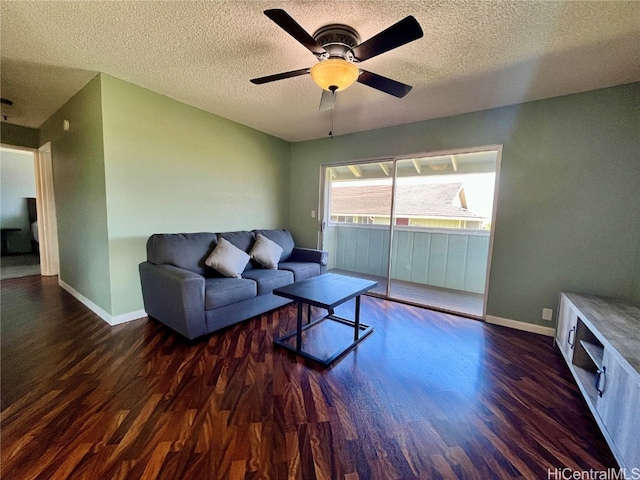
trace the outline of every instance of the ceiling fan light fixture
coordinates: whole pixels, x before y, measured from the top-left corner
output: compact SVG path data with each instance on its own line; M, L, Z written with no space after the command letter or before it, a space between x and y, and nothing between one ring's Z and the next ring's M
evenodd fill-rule
M429 167L431 170L436 171L441 171L445 170L448 166L448 164L444 163L442 164L430 164Z
M339 91L347 88L356 81L360 73L358 68L352 63L343 59L331 58L318 63L311 68L310 74L315 83L325 90L332 91L336 90Z

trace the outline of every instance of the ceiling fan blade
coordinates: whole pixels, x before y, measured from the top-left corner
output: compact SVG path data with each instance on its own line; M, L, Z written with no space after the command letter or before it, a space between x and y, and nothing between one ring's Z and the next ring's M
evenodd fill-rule
M324 111L333 109L335 105L335 93L327 90L323 89L319 109L319 111Z
M412 15L407 17L367 40L353 49L353 53L356 59L360 61L366 60L408 43L422 37L423 33L422 29L416 19Z
M326 52L318 42L297 23L291 16L281 9L264 10L264 14L314 54L317 55L325 54Z
M361 73L357 80L358 82L386 93L399 98L404 97L412 88L412 86L404 84L395 80L367 71L361 70Z
M255 84L263 84L275 81L293 77L309 74L310 68L301 69L262 77L251 79L250 81Z

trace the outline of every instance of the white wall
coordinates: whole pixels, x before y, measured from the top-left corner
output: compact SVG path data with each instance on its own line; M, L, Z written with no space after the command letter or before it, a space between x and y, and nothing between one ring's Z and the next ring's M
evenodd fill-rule
M2 228L15 227L21 228L21 231L9 234L8 239L8 248L10 253L25 252L31 252L31 237L26 197L36 197L34 161L34 153L10 149L0 148L0 200L1 224Z

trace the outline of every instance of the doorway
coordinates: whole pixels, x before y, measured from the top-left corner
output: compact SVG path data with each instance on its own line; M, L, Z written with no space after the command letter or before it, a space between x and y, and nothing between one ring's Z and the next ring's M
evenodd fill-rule
M15 189L13 185L20 184L19 192L10 194L14 197L12 201L16 206L6 217L2 216L3 247L6 239L7 253L26 254L34 256L28 271L20 270L18 275L15 271L8 274L13 276L24 276L38 273L47 276L59 275L59 259L57 225L53 178L53 165L51 153L51 144L48 143L38 149L26 148L0 144L0 154L6 167L13 163L11 159L20 159L19 169L23 173L15 177L2 169L2 203L5 204L5 193ZM2 263L8 267L21 259L12 259L15 255L5 255ZM18 240L9 238L17 233L21 235L21 244L11 245ZM5 181L9 187L5 189Z
M2 279L13 278L40 274L40 265L38 243L37 238L35 158L35 151L0 147L0 174L2 245L0 268L0 275Z
M368 161L323 166L323 210L322 248L329 252L329 269L334 272L375 279L379 286L370 293L383 297L476 318L484 318L493 232L494 201L501 149L498 145L474 149L433 153L415 156L385 158Z

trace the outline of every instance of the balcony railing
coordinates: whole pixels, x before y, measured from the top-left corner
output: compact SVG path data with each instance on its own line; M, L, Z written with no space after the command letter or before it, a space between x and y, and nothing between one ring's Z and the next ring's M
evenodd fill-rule
M489 246L489 231L444 229L394 226L391 279L396 280L474 293L484 294ZM325 233L325 247L329 252L329 268L382 277L386 277L389 254L389 227L383 225L331 224Z

